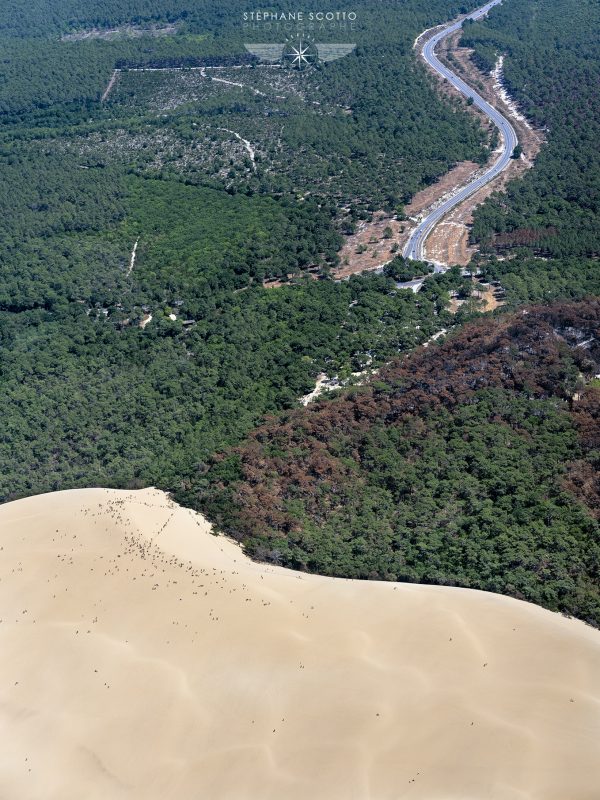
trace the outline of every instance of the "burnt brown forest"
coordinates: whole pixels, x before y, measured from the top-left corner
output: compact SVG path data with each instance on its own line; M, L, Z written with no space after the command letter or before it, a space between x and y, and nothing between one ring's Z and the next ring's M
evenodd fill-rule
M243 542L251 555L301 569L348 577L454 584L503 592L600 623L598 579L600 548L595 520L599 511L598 460L599 431L597 375L600 371L598 337L600 301L596 300L528 307L501 318L480 320L464 327L443 344L420 349L384 369L368 385L347 390L340 396L270 418L241 445L219 454L184 499L206 512L223 531Z

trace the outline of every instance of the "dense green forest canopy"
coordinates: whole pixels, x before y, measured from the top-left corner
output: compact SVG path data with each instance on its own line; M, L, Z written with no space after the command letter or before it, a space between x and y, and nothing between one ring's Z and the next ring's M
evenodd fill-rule
M238 52L241 5L142 3L85 3L19 4L0 32L3 48L0 88L0 207L0 374L3 433L0 445L0 495L3 500L29 493L92 484L174 486L194 475L215 448L237 441L267 413L295 405L322 370L342 376L382 363L456 321L446 311L449 288L465 284L459 273L436 278L421 297L397 289L393 280L375 275L340 284L309 279L275 291L262 288L263 278L286 278L316 264L324 273L336 259L341 239L335 223L340 193L370 201L370 185L394 204L445 170L454 159L481 154L482 136L468 117L436 96L428 76L412 64L410 37L429 21L454 14L457 6L441 1L426 13L411 2L386 35L397 59L379 64L375 43L345 61L348 75L336 67L298 87L287 83L276 118L269 112L279 86L269 88L256 69L252 92L212 82L196 73L124 73L113 97L100 101L116 63L187 63L186 58L228 57ZM59 34L95 26L175 22L182 23L171 36L63 41ZM253 164L230 130L249 138L273 117L291 170L279 186L281 171L266 143ZM431 114L417 111L399 127L395 107L402 90L434 103ZM386 172L385 161L392 121L396 131L391 155L403 153L401 172ZM322 158L324 144L340 157L334 168ZM354 105L354 116L335 109L342 99ZM436 144L439 133L449 148L442 154ZM387 80L385 103L375 100ZM366 182L374 162L380 171ZM336 177L335 191L326 187Z
M498 55L505 54L504 75L507 87L529 119L546 130L547 142L536 159L535 167L521 179L510 184L505 195L497 195L476 212L472 235L474 240L489 248L501 253L522 249L547 257L597 257L600 252L600 50L600 5L594 0L524 0L517 5L509 1L496 7L484 23L465 25L462 43L475 49L476 62L486 70L492 69Z
M238 2L215 9L210 4L189 2L185 22L173 36L63 41L50 28L47 37L16 36L0 38L4 57L0 65L0 122L10 130L38 127L46 137L49 129L77 128L81 136L113 130L117 119L128 135L143 135L148 140L145 149L151 152L165 124L164 114L157 114L152 86L159 95L169 91L181 99L170 110L168 123L178 148L225 129L234 130L264 150L271 169L260 169L233 182L242 190L293 194L299 191L317 193L335 199L339 205L384 206L392 210L406 202L419 188L432 182L455 163L468 157L484 162L489 150L484 134L456 103L443 102L434 88L434 81L413 58L412 42L423 27L467 9L467 5L438 0L425 8L414 0L399 9L389 1L376 7L364 2L357 5L356 51L348 57L327 65L302 81L303 86L265 92L257 73L248 75L248 90L206 97L208 78L197 75L203 88L182 86L191 76L125 74L108 103L100 102L114 67L246 63L250 58L242 43L248 38L241 25L242 4ZM56 4L53 15L68 25L76 18L82 26L94 24L93 5ZM165 22L182 13L182 5L161 3L138 3L138 17L131 8L133 22L145 14ZM118 13L103 6L106 24L120 25L128 7ZM33 33L37 19L35 6L29 12ZM197 179L193 169L185 169L187 179ZM252 33L265 39L274 34Z
M3 17L0 23L0 35L22 38L46 38L72 29L109 28L125 24L147 25L153 22L172 22L190 19L202 19L207 28L220 28L233 16L239 14L244 6L237 0L222 0L217 4L209 0L104 0L100 3L96 0L32 0L28 3L21 0L5 0Z
M383 277L357 278L342 284L312 281L271 291L259 287L197 301L203 312L187 327L176 297L173 306L154 309L152 323L141 329L142 309L136 317L117 308L93 311L78 302L60 304L55 308L0 312L2 438L0 442L0 497L3 501L18 496L76 486L99 485L115 486L156 484L171 489L192 477L215 449L238 440L268 412L297 405L299 397L313 388L315 375L322 369L341 376L390 359L396 352L410 349L452 320L443 309L452 277L445 276L418 301L410 291L394 291L394 282Z

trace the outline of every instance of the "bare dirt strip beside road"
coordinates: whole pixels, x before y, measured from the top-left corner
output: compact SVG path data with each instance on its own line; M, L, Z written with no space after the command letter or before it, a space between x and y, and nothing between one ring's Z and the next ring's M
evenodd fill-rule
M373 216L373 222L359 222L355 233L346 237L340 253L340 265L333 271L337 279L348 277L353 274L378 269L394 257L391 248L394 243L398 246L396 252L400 253L415 225L414 218L430 209L443 197L449 196L462 186L469 182L480 168L475 162L465 161L458 164L435 183L418 192L405 208L406 220L399 220L384 211L376 212ZM386 240L384 233L388 225L393 231L392 237Z
M437 53L441 60L450 67L466 82L477 87L482 97L501 113L509 118L516 132L523 152L521 158L513 160L501 174L450 212L436 227L427 239L424 252L428 258L440 263L466 265L477 251L477 247L469 243L469 234L475 208L494 192L503 191L508 182L521 176L532 166L544 140L543 132L533 128L518 112L503 90L500 63L495 75L480 71L471 60L472 49L458 47L460 30L441 43ZM449 94L462 97L449 83L440 79L440 87ZM467 106L468 110L487 124L481 112L473 106ZM452 63L448 58L448 53L452 54Z

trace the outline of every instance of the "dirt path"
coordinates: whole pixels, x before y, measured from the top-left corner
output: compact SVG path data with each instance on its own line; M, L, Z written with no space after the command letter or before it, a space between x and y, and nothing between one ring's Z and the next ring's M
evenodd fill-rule
M120 69L115 69L113 72L108 84L101 98L101 102L104 103L108 98L118 79L120 73Z
M212 76L206 74L206 70L239 69L243 69L254 65L234 65L226 67L219 66L163 67L134 67L122 69L118 68L114 69L108 84L101 98L102 103L108 98L121 73L126 72L200 72L201 76L213 81L234 86L248 90L258 96L267 97L265 93L249 85ZM277 65L256 65L264 67L277 67Z
M201 76L213 81L229 85L238 87L242 89L246 89L250 91L254 94L258 96L267 97L265 93L255 88L242 83L229 80L206 75L205 70L208 68L202 68L200 72Z
M218 130L229 133L236 137L237 139L243 143L249 155L252 165L253 170L256 171L255 155L256 155L255 151L253 147L249 141L245 139L238 133L232 130L224 128L216 128Z
M129 266L126 274L129 276L132 272L134 268L135 264L137 250L139 242L139 239L137 239L134 244L130 257Z

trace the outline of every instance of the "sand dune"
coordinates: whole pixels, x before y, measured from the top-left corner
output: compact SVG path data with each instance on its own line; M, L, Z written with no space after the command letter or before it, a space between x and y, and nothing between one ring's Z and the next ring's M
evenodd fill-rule
M326 579L253 564L228 540L210 535L203 519L170 503L160 491L80 490L27 499L0 507L0 798L59 800L168 799L187 800L321 798L463 800L597 800L600 796L600 633L580 623L510 599L468 590Z

